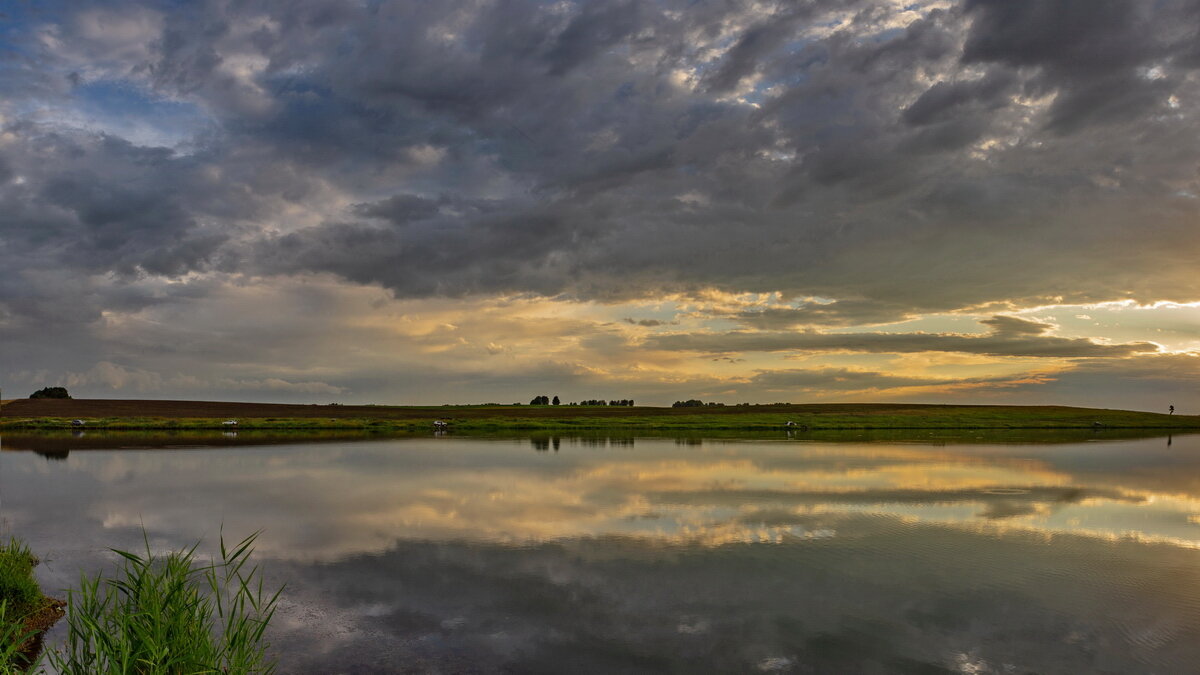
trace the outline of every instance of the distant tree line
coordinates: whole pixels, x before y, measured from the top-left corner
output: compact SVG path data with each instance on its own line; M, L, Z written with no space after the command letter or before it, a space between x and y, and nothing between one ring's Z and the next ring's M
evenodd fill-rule
M706 403L698 399L690 399L685 401L677 401L672 404L672 407L680 408L685 407L724 407L725 403L712 402Z
M726 403L710 402L706 403L698 399L691 399L684 401L676 401L671 407L725 407ZM782 402L777 402L766 404L754 404L747 402L734 404L735 407L757 407L780 406L789 406L793 404Z
M565 405L572 406L626 406L631 407L635 405L634 399L616 399L612 400L594 399L589 399L576 402L571 402ZM536 396L530 401L529 405L562 405L561 400L557 395L552 398L543 395L541 396Z
M31 399L70 399L71 397L65 387L46 387L35 392L28 397Z

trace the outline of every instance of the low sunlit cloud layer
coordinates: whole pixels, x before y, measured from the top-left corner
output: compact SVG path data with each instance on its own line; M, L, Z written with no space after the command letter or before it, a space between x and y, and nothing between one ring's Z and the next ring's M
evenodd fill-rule
M734 402L881 401L1060 403L1188 412L1200 369L1200 238L1198 0L1012 3L1005 0L761 2L360 2L333 0L168 3L101 0L19 4L0 15L0 379L6 398L61 384L79 396L392 403L515 402L543 394L667 404L682 397Z

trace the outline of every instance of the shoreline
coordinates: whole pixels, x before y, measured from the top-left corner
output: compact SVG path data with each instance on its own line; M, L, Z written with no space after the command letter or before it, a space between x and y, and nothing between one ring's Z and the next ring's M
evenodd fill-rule
M1200 430L1200 416L1058 406L989 406L905 404L825 404L722 406L679 408L604 406L369 406L280 404L186 401L81 399L16 399L0 407L0 431L35 430L182 431L221 430L429 432L434 430L552 432L609 430L632 431L769 431L1000 430L1095 430L1108 429L1174 431Z
M820 431L973 431L1136 430L1171 432L1200 431L1200 425L1112 424L972 424L952 425L935 423L902 425L874 424L834 424L812 423L790 429L782 423L763 423L657 422L653 420L605 423L565 421L538 424L520 420L502 420L483 422L452 422L442 431L549 431L556 432L613 430L628 431L789 431L796 433ZM54 419L6 420L0 423L0 432L44 430L71 431L295 431L436 432L432 423L392 423L375 420L349 420L335 424L312 423L304 419L280 420L258 423L247 421L232 427L210 420L172 420L152 421L130 420L86 420L83 426L72 425L73 420Z

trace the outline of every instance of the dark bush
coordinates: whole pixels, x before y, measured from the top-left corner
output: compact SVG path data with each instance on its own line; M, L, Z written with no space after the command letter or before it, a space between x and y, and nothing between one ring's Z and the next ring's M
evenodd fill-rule
M65 387L47 387L37 391L30 395L29 399L40 399L44 398L53 399L70 399L71 397Z
M713 402L705 403L703 401L696 399L690 399L686 401L677 401L671 405L674 407L725 407L724 403Z

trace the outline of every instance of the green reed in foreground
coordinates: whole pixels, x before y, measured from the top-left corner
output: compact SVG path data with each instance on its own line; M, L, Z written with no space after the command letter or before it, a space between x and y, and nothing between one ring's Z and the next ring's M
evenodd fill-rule
M68 631L63 644L47 656L52 665L66 675L116 674L163 675L272 673L276 666L268 655L264 632L273 615L280 590L272 594L265 593L259 568L248 564L256 534L229 548L221 537L221 559L204 565L196 560L196 547L162 556L152 553L147 540L144 555L113 549L124 560L117 578L83 577L80 589L68 593Z
M25 629L22 613L12 611L7 601L0 600L0 675L15 675L22 672L22 647L33 636L32 632Z

